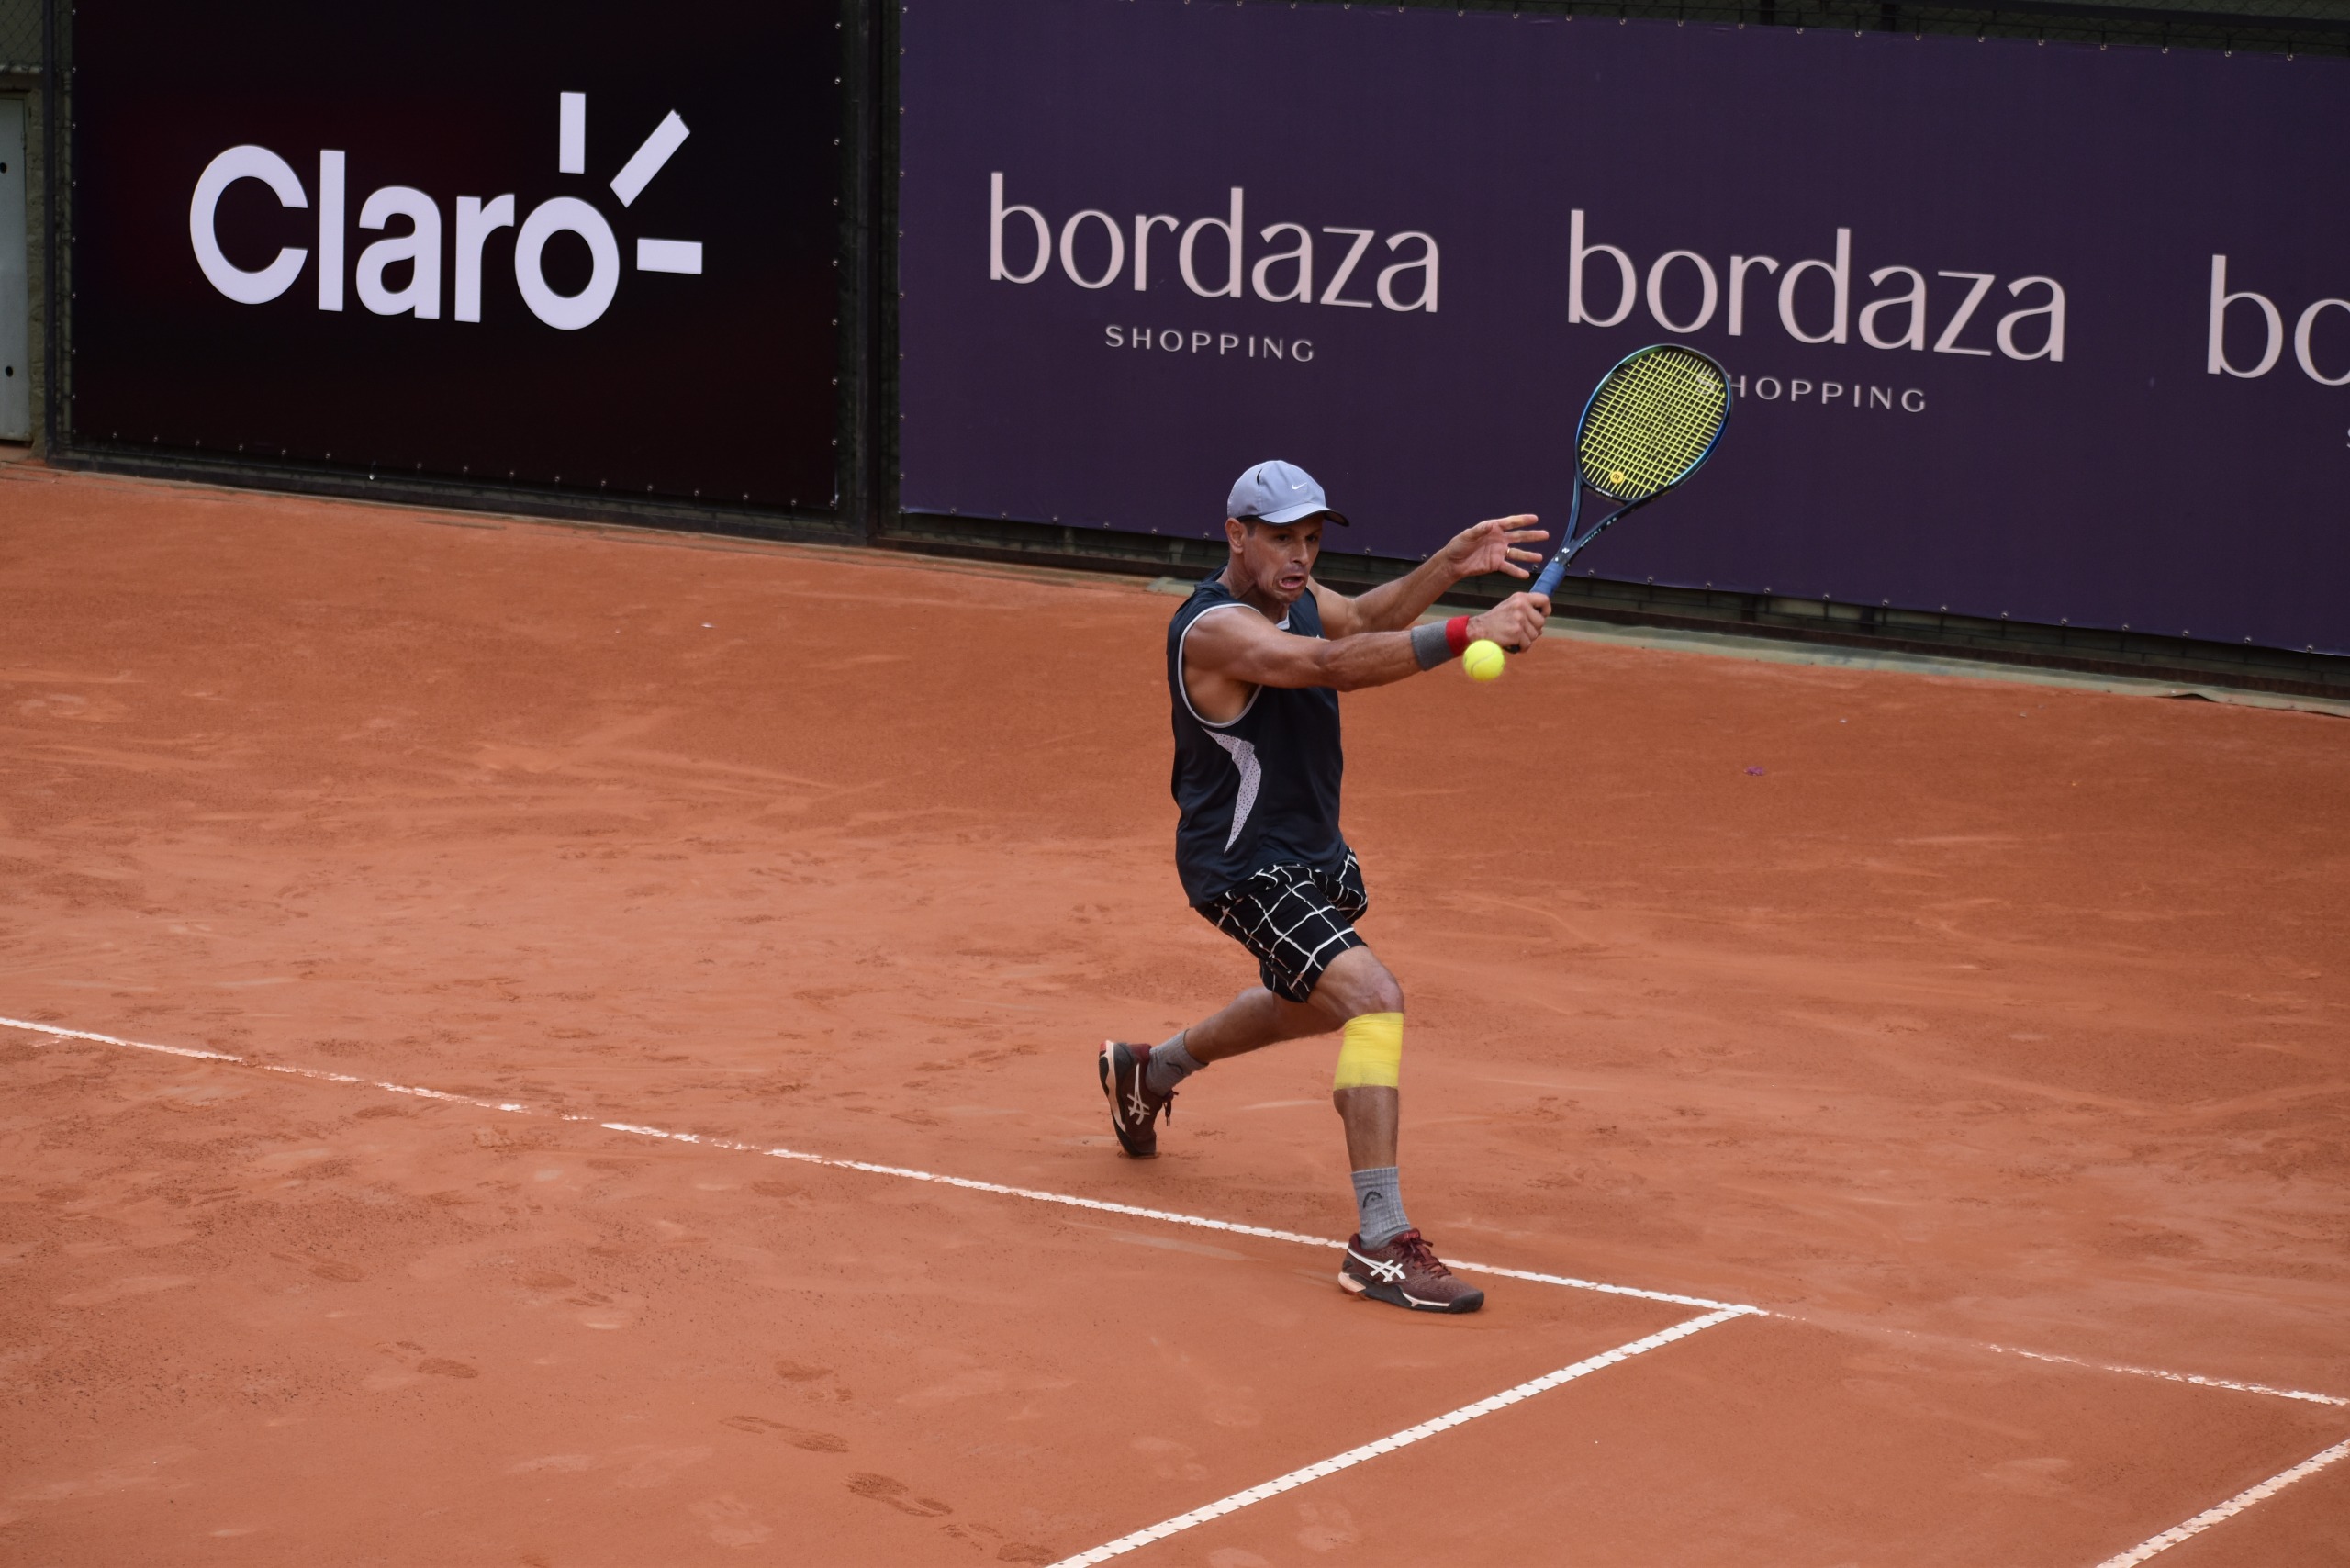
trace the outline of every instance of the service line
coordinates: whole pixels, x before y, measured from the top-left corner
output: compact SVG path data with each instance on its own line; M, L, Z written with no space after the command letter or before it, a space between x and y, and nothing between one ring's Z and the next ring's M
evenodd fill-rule
M2098 1568L2132 1568L2268 1497L2286 1487L2318 1473L2350 1453L2350 1439L2344 1440L2293 1467L2250 1488L2129 1551L2106 1560Z
M1402 1448L1733 1318L1751 1315L1754 1309L1734 1307L1712 1312L1610 1350L1396 1433L1292 1472L1058 1562L1051 1568L1086 1568Z

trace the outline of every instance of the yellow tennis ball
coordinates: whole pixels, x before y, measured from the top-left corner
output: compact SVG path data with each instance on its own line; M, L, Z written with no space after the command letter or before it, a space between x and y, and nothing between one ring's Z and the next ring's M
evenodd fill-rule
M1461 657L1464 672L1474 681L1484 682L1495 679L1504 672L1506 661L1504 652L1497 644L1488 639L1477 639L1469 644Z

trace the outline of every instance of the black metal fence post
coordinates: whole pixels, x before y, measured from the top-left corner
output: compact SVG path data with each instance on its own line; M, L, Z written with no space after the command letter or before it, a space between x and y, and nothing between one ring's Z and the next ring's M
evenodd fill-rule
M42 273L43 282L43 409L39 411L42 455L46 460L58 451L62 410L70 393L70 378L65 360L62 300L60 294L60 252L66 230L61 216L66 196L60 178L61 83L58 12L72 0L46 0L41 12L43 177Z

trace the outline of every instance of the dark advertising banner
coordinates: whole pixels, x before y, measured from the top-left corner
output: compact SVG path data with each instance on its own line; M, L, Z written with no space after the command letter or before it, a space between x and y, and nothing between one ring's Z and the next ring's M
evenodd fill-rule
M1684 340L1723 360L1740 392L1724 444L1688 488L1605 539L1577 564L1596 575L2343 652L2350 649L2350 73L2343 62L1827 31L1173 0L930 0L903 22L902 500L911 509L1187 535L1219 534L1225 491L1244 465L1278 455L1310 468L1355 522L1331 547L1417 557L1467 521L1519 510L1562 514L1575 417L1605 368L1648 342Z
M834 505L839 36L829 0L685 0L653 10L607 1L557 7L425 1L196 6L162 0L81 0L75 15L72 431L76 441L662 498L821 509Z

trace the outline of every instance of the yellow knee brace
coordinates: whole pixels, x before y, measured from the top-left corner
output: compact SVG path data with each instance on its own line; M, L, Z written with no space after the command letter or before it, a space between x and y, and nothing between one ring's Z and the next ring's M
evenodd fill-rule
M1333 1088L1399 1087L1404 1014L1392 1012L1357 1015L1343 1025L1341 1045Z

